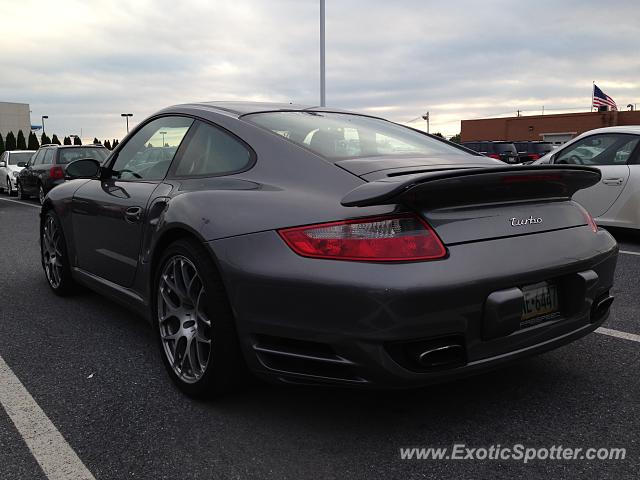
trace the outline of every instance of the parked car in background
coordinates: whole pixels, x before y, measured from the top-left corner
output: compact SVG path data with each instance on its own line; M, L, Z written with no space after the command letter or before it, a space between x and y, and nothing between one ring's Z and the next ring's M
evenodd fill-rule
M463 142L463 146L494 159L500 160L506 163L512 164L519 163L519 159L517 150L515 146L512 142L500 141L476 141L474 142Z
M534 162L532 164L583 165L598 168L602 174L601 181L589 188L577 192L572 199L582 204L592 215L599 225L625 228L640 229L640 126L619 126L597 129L586 132Z
M41 204L48 192L55 186L65 181L65 170L67 165L76 159L91 158L102 163L107 158L109 150L101 145L67 146L53 144L55 145L43 145L32 157L16 178L16 188L21 199L25 199L31 196L37 196Z
M574 192L600 181L597 169L573 166L513 167L384 119L305 106L225 102L172 106L141 122L103 163L85 158L68 166L69 181L48 193L41 211L41 256L47 283L56 294L74 293L76 281L124 303L149 318L167 371L177 385L189 395L217 394L231 388L245 367L271 382L369 387L416 386L478 372L565 344L595 330L608 316L617 251L614 237L597 228L584 208L569 199Z
M14 150L12 151L5 151L0 157L0 191L5 191L8 195L12 195L16 189L16 180L19 173L30 159L35 152L32 150Z
M525 141L521 142L514 142L514 144L518 153L520 163L531 162L539 159L548 153L553 150L553 145L551 142L539 141Z

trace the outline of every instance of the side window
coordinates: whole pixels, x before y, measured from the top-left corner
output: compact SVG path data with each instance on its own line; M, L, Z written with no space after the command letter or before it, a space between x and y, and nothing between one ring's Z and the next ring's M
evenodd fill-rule
M126 181L147 180L162 180L165 176L176 152L194 120L183 117L162 117L148 123L143 127L122 147L112 168L112 177Z
M251 161L251 151L237 139L222 130L202 122L197 122L196 130L186 147L174 174L178 177L201 176L212 176L235 172L246 168Z
M39 150L32 158L29 163L30 165L34 165L42 163L42 159L43 159L45 154L45 150Z
M52 148L45 150L45 154L41 163L47 165L53 164L53 159L55 152L56 151Z
M640 137L622 134L601 134L587 137L575 143L557 154L553 163L560 164L595 165L621 165L626 164L631 154L637 145Z

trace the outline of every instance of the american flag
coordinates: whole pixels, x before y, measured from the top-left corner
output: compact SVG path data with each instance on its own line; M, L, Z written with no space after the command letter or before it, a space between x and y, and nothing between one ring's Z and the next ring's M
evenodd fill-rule
M608 106L612 110L617 110L617 106L613 99L607 95L598 87L594 83L593 100L593 107Z

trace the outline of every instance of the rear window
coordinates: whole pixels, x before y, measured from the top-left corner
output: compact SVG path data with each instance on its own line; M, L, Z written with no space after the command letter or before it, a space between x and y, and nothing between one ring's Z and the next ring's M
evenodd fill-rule
M537 143L539 144L534 144L534 150L535 152L541 154L539 155L544 155L552 150L553 150L553 145L550 143Z
M502 153L511 152L516 153L516 149L513 143L508 143L504 144L494 144L495 150L496 151L500 153Z
M67 164L78 159L91 158L103 163L107 156L108 152L106 148L82 147L75 148L65 148L59 149L58 164Z
M32 152L21 152L13 153L9 154L9 158L8 163L11 165L16 165L20 162L28 162L33 155L34 152L30 151Z
M350 114L303 111L293 111L291 112L270 112L245 115L244 118L273 132L324 157L335 160L376 156L421 155L455 154L460 155L466 152L456 147L396 124L379 119Z

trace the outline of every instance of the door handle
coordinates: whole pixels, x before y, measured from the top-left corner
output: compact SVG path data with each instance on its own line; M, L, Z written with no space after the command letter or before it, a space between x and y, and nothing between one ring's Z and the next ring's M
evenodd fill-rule
M130 223L136 223L140 221L142 213L142 209L141 207L133 206L135 207L130 207L125 210L124 216L126 221Z
M617 186L618 186L622 184L623 183L623 179L621 178L606 178L601 181L606 185Z

